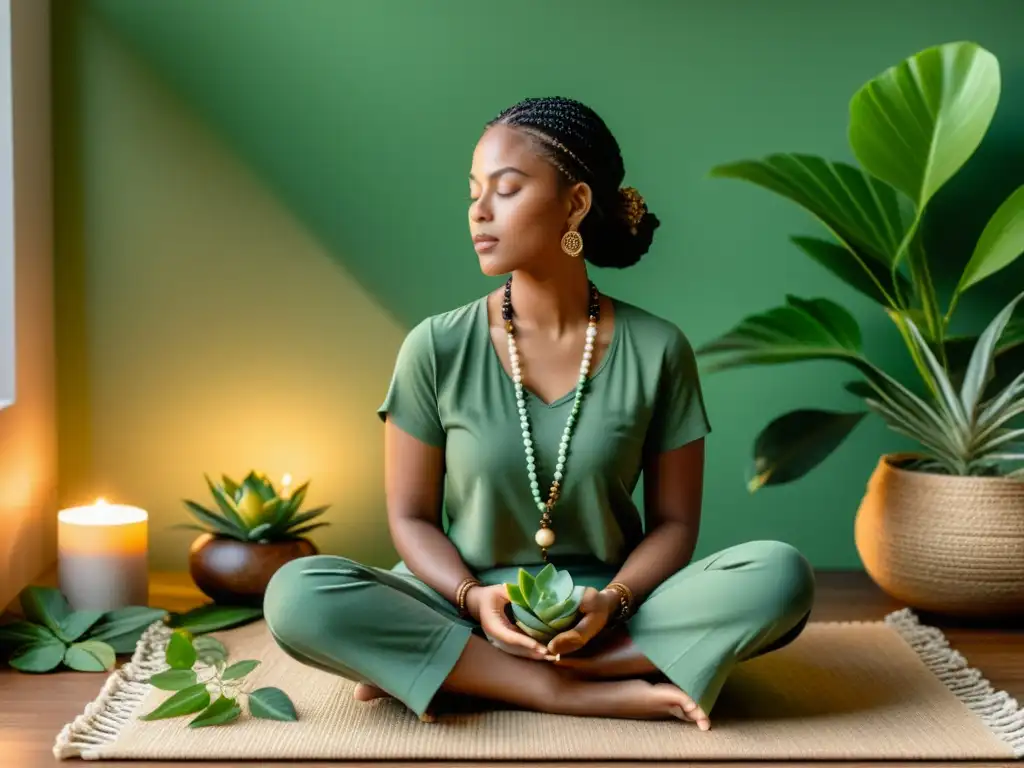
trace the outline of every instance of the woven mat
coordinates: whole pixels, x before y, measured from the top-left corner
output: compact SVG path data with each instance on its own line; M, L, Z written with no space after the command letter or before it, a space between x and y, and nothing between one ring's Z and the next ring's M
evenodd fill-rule
M253 657L263 662L249 677L253 687L278 686L290 695L300 716L298 722L281 722L242 717L228 725L189 730L188 717L149 722L137 719L170 695L139 681L161 668L166 629L156 624L146 631L131 661L111 675L96 700L58 735L53 753L59 758L276 760L281 759L568 759L697 760L802 759L806 760L1005 759L1024 756L1024 711L1005 693L995 691L947 642L939 630L921 625L906 608L874 623L811 623L791 645L740 665L729 680L712 714L712 729L706 733L684 722L578 718L486 707L474 711L442 714L434 723L424 723L394 699L363 703L352 700L352 682L302 666L277 649L262 621L219 634L234 660Z

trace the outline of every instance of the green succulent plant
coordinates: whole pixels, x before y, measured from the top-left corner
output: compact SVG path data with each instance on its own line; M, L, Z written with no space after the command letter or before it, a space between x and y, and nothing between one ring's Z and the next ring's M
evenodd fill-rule
M273 484L262 472L250 471L240 484L223 474L221 484L214 484L207 475L205 479L216 504L217 510L209 509L192 500L183 501L190 512L203 525L181 524L173 527L193 529L248 542L265 543L297 539L315 529L330 524L325 522L308 524L330 507L322 506L299 512L310 483L304 483L288 496L280 496Z
M575 623L585 587L575 585L569 571L557 570L550 562L534 576L520 567L517 583L505 583L515 623L528 635L541 642L546 642Z
M861 377L846 384L846 390L862 400L867 410L797 409L772 420L756 438L749 490L796 481L828 457L869 412L881 417L891 430L916 441L923 448L905 468L951 475L1016 475L1013 465L1024 460L1024 429L1014 428L1014 419L1024 414L1024 319L1011 317L1024 297L1021 293L999 311L980 335L954 334L949 327L953 312L964 292L1011 264L1024 250L1024 186L1019 187L998 206L981 233L944 308L940 304L922 234L925 214L933 197L971 157L986 134L999 102L1001 82L997 57L972 42L954 42L925 49L871 79L856 92L849 105L849 142L859 166L806 154L783 153L715 166L712 177L745 180L800 205L824 226L831 238L793 237L792 242L811 259L882 308L904 342L920 380L908 386L870 362L863 352L861 329L851 313L831 299L788 296L784 305L748 316L719 337L696 349L699 357L720 356L704 369L710 372L741 367L818 360L837 361L851 366Z

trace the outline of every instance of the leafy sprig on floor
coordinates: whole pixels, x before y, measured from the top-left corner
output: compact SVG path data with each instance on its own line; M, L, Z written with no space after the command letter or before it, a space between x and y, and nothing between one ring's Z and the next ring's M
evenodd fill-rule
M129 606L110 611L72 610L63 594L57 588L29 585L18 594L24 618L0 626L0 648L9 653L8 662L12 668L29 673L47 673L63 667L82 672L102 672L112 670L116 663L116 654L132 654L144 630L156 621L162 620L171 627L186 629L196 635L241 625L262 617L262 610L255 608L207 604L183 613L174 613L161 608L142 606Z
M250 715L258 718L288 721L298 720L293 703L284 691L275 687L263 687L248 691L245 678L258 667L261 661L249 659L228 663L228 651L216 638L205 636L195 637L189 630L177 629L170 635L164 658L170 668L151 676L148 682L159 689L175 693L139 719L148 721L197 714L187 725L194 728L231 723L242 714L241 698L245 697Z

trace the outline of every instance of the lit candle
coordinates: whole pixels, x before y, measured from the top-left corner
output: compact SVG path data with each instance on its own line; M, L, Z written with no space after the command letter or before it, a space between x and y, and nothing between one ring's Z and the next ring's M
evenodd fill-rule
M280 498L285 499L289 497L290 493L290 488L292 481L291 474L287 473L283 475L281 482L281 489L279 495Z
M148 605L148 513L137 507L113 504L98 499L94 505L63 509L58 514L58 567L60 588L73 610L110 610L129 605Z

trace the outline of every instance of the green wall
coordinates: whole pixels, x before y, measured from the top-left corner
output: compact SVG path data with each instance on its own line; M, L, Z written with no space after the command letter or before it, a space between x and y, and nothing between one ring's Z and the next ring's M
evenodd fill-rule
M374 414L404 330L424 316L466 302L496 285L479 274L466 227L466 172L483 122L524 96L561 94L587 101L603 115L622 144L628 176L663 222L651 253L631 271L594 271L600 288L677 321L697 345L726 330L744 314L780 303L786 292L839 299L862 321L869 355L908 373L894 330L878 310L787 244L789 235L819 231L797 208L750 186L705 177L715 163L791 149L851 160L845 136L848 98L867 79L922 47L971 38L998 54L1003 70L1003 99L991 134L963 174L940 198L933 234L955 272L989 212L1024 176L1024 50L1018 44L1024 9L1020 0L816 2L522 0L518 3L283 0L250 4L196 0L57 0L55 23L62 498L67 503L106 493L151 509L155 567L182 568L190 535L165 529L186 518L179 498L203 496L202 472L243 472L251 465L313 478L314 499L334 505L320 548L381 564L391 563L383 505L379 424ZM772 417L797 406L848 407L838 386L847 372L828 365L807 364L706 376L704 386L712 423L700 554L748 538L773 537L794 542L821 568L860 567L851 537L855 509L879 453L906 445L874 421L866 422L842 449L803 482L748 495L744 488L754 434ZM963 305L964 318L977 323L999 298L982 290Z

